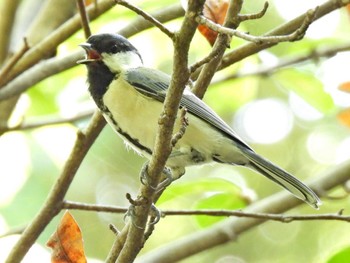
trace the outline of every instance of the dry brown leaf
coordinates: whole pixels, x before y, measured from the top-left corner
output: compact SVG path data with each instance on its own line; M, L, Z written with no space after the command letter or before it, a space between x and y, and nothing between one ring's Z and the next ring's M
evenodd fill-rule
M54 250L53 251L51 257L51 263L87 263L86 259L83 246L83 241L81 231L77 223L69 212L70 211L66 211L61 220L58 226L56 231L50 238L46 245Z
M85 0L84 2L85 6L88 6L94 2L93 0Z
M350 82L345 82L339 85L339 90L350 93Z
M346 126L350 128L350 108L348 108L344 110L339 113L338 113L337 117L340 122Z
M203 11L203 15L208 19L218 24L222 25L224 22L225 17L227 12L229 1L227 0L207 0L205 3ZM200 25L199 24L198 29L203 36L208 40L211 45L214 45L215 41L217 37L218 33L208 28L208 27L204 25Z

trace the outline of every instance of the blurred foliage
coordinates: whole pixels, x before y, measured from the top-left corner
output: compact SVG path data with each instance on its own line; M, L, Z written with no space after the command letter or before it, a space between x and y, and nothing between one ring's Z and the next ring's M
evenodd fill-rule
M275 74L274 75L274 79L281 85L286 89L293 91L307 102L316 109L323 113L327 113L331 112L335 110L335 106L332 98L330 94L324 90L324 87L321 81L311 72L304 72L293 69L289 69L287 70L282 70Z
M304 180L318 176L319 172L348 157L349 151L341 151L343 143L350 138L349 130L337 122L336 115L345 105L337 103L334 91L344 79L334 78L331 87L325 85L322 76L323 59L316 62L316 66L294 65L267 76L252 76L220 82L219 80L245 69L253 70L261 64L269 64L279 59L307 53L321 46L332 46L343 41L338 36L349 32L348 18L340 14L340 20L332 35L321 39L306 38L302 41L281 44L264 52L270 56L267 60L261 54L252 56L218 73L215 79L216 83L210 87L204 99L212 107L230 124L234 123L238 111L248 104L266 98L282 100L293 112L293 129L282 140L270 145L252 142L252 146L260 153ZM5 134L0 140L0 158L5 164L1 167L0 184L1 197L0 204L0 230L3 232L14 227L26 225L41 207L53 183L61 171L75 139L77 129L86 127L87 121L81 120L72 125L67 124ZM233 262L225 259L247 262L346 262L349 258L349 248L340 251L348 242L349 225L344 223L311 221L286 224L269 222L240 236L238 241L206 251L182 262ZM159 201L159 209L241 209L256 199L260 199L282 189L248 169L213 164L209 166L188 168L186 175L167 189ZM126 193L137 194L139 182L139 171L145 159L126 149L117 135L107 126L94 144L80 168L68 193L67 199L81 202L127 206ZM33 87L26 93L29 102L24 110L26 119L55 114L67 114L95 108L86 90L84 67L78 66L47 79ZM108 224L112 223L121 228L124 224L122 215L76 211L72 211L82 230L87 257L104 259L114 239L114 235L108 228ZM150 29L130 38L143 56L146 65L170 73L172 62L172 42L156 29ZM143 253L225 218L170 216L161 220L146 246ZM91 23L93 33L105 31L115 32L137 16L119 5ZM326 125L332 126L330 134L335 140L334 150L329 153L333 159L326 163L318 162L307 144L315 132ZM239 29L255 34L260 34L272 29L285 21L274 5L274 1L269 1L270 7L265 17L260 20L244 22ZM295 115L289 99L295 92L303 102L320 113L319 118L305 119ZM198 32L191 47L190 61L194 62L204 57L210 50L210 46ZM84 41L83 32L78 32L58 48L58 57L77 50L77 45ZM336 201L325 201L319 213L333 213L349 206L349 198ZM169 0L165 1L140 1L139 5L148 12L160 9L178 1ZM251 13L259 11L265 1L244 1L244 12ZM56 218L40 237L39 244L44 244L57 225ZM316 213L305 205L291 212L295 213ZM231 49L242 46L243 40L232 39ZM181 19L166 24L175 29L179 27ZM349 60L335 66L349 68ZM278 124L269 130L273 133ZM338 188L335 194L343 193Z
M347 247L339 251L328 260L327 263L340 263L347 262L349 260L350 256L350 247Z

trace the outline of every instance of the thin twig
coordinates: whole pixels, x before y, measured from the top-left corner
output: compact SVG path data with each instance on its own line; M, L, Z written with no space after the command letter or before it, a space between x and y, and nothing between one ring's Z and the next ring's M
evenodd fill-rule
M82 58L84 52L82 50L78 50L64 57L55 57L43 61L30 68L16 78L0 89L0 101L8 99L13 96L20 94L44 79L75 66L76 66L76 61ZM130 37L130 36L147 29L154 25L140 17L142 19L136 19L124 28L118 31L118 33L126 37ZM178 5L174 5L153 13L153 16L157 18L161 22L166 22L182 15L184 10Z
M350 215L343 215L343 210L340 210L338 213L326 214L294 215L276 214L267 213L249 212L244 211L240 210L214 210L210 209L190 210L183 209L181 210L162 210L161 213L162 217L173 216L199 216L226 217L236 217L253 218L267 220L278 221L284 223L289 223L295 221L303 221L326 220L332 220L339 221L350 222ZM67 201L65 201L63 205L63 209L73 209L87 211L91 211L111 213L126 213L129 208L116 206L102 205L90 204Z
M45 203L37 215L25 230L18 241L12 249L6 261L8 263L13 263L20 262L38 237L51 221L61 210L64 197L80 165L91 146L104 126L106 122L99 112L96 112L85 133L79 132L77 134L77 139L68 160L67 161L59 178L55 183Z
M84 0L76 0L77 4L81 19L82 27L84 31L85 38L88 38L91 34L91 30L89 24L89 20L88 15L86 11Z
M115 225L111 224L109 224L109 228L117 237L120 233L120 232L116 227Z
M80 15L77 14L67 21L36 45L32 46L20 60L16 64L8 75L7 81L9 81L13 79L17 76L37 63L47 54L51 54L56 50L57 46L67 39L81 28ZM91 20L96 18L114 6L115 4L113 0L100 0L98 7L98 12L95 12L93 5L86 8Z
M269 7L269 3L266 1L263 8L260 12L252 14L239 14L238 16L241 22L248 20L253 20L262 18L265 15L268 8Z
M23 226L19 227L13 228L4 233L0 234L0 239L5 237L13 235L17 235L22 234L26 227L27 226Z
M21 49L15 54L14 54L2 69L0 73L0 86L4 83L6 82L8 73L11 71L11 70L16 64L24 55L30 48L26 38L23 38L23 45Z
M332 220L339 221L350 222L350 216L345 216L341 213L331 214L322 214L300 215L288 215L280 214L258 213L253 213L241 211L219 210L164 210L161 215L167 216L174 215L179 216L194 215L213 216L236 217L253 218L267 220L278 221L284 223L289 223L295 221L304 221L325 220Z
M82 210L87 211L103 212L116 213L126 213L128 210L128 208L124 207L114 206L104 205L90 204L78 202L68 201L69 200L64 200L62 204L62 209Z
M235 36L240 38L254 43L259 45L266 44L274 44L282 42L292 41L296 41L301 39L304 35L310 24L314 21L314 17L317 10L317 8L313 9L314 10L309 10L305 19L300 27L296 30L290 34L286 35L272 36L255 36L242 32L238 30L225 27L215 23L203 16L198 16L196 19L198 23L205 25L211 29L219 33L226 34L231 36Z
M328 58L332 57L341 52L346 52L350 51L350 43L345 43L338 46L333 46L320 49L315 49L311 51L306 54L297 56L298 55L293 55L293 57L287 58L281 58L276 65L270 66L259 65L255 70L238 72L225 78L218 81L225 81L231 79L246 77L260 75L268 75L272 74L278 70L284 68L288 67L302 63L306 61L313 61L317 62L320 58Z
M204 95L213 77L216 72L219 65L224 54L226 49L229 45L231 38L229 35L220 33L217 39L214 44L211 54L213 54L213 57L209 56L211 59L208 63L204 65L196 82L192 90L199 98L203 98ZM243 2L242 0L231 0L229 4L228 10L225 19L224 24L223 24L225 28L237 28L241 24L238 16L241 10ZM198 64L196 67L198 68Z
M1 12L0 21L0 30L1 34L0 43L0 65L3 65L5 60L8 58L10 41L13 36L11 33L13 29L15 21L19 21L17 20L16 19L16 13L18 9L19 4L23 3L19 0L2 0L4 1L0 1L0 14Z
M197 70L197 69L213 60L217 58L218 57L220 52L216 49L213 49L208 56L207 56L201 60L197 62L196 62L189 67L189 70L191 74Z
M139 8L131 4L126 1L122 0L115 0L116 4L119 4L133 11L144 18L145 19L150 22L168 36L169 38L174 39L174 33L167 28L160 22L152 16Z
M42 127L67 123L72 123L92 116L94 111L92 109L91 111L81 112L75 115L76 116L66 117L50 116L43 117L37 120L28 122L24 122L16 126L12 127L1 127L0 125L0 133L6 132L17 131L21 131L38 128Z
M180 125L181 125L179 129L173 136L171 140L172 147L174 147L177 143L184 135L189 124L188 122L188 118L186 116L187 110L186 108L182 108L180 111Z
M250 42L233 50L225 54L221 61L221 63L217 69L218 71L223 69L254 54L258 53L259 51L264 50L277 44L278 43L273 43L258 45L252 42ZM275 28L263 35L264 36L270 36L283 35L290 34L296 31L304 22L309 12L307 12ZM350 0L333 2L335 1L330 0L318 6L318 10L315 15L314 20L319 19L332 12L350 3ZM195 80L199 78L199 75L203 67L201 67L195 72L191 75L191 79Z

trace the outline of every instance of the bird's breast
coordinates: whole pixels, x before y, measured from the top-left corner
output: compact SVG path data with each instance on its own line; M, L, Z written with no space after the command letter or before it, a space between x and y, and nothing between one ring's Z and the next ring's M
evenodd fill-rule
M141 94L127 82L120 77L113 81L103 97L103 102L107 110L104 114L107 120L116 131L133 146L133 148L139 151L145 152L150 154L154 145L157 127L158 127L157 123L162 109L162 104L159 102L145 96Z

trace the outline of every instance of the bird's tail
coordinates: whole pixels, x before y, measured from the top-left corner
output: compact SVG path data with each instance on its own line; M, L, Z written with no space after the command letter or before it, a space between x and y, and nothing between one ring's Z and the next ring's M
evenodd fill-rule
M298 198L304 201L314 208L318 209L318 206L322 204L318 196L306 185L296 178L267 160L257 154L253 151L249 149L245 148L246 149L241 149L243 153L248 159L250 162L250 167L283 187L294 195Z

